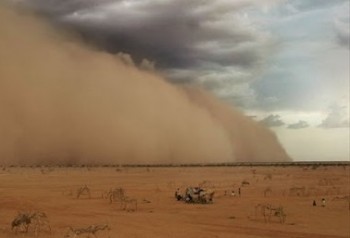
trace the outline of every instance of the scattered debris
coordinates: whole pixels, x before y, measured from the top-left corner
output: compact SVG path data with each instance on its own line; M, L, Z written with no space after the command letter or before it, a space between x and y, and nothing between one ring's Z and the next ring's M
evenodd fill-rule
M96 233L100 231L107 230L107 231L111 229L110 228L108 224L103 224L101 225L91 225L85 228L74 228L70 226L69 225L69 229L67 232L64 237L67 238L71 237L75 238L83 234L86 234L89 238L91 233L94 237L97 237Z
M137 199L132 198L125 196L123 198L122 196L121 208L126 211L131 212L137 211Z
M332 199L333 200L349 200L350 202L350 196L349 195L346 195L342 196L337 196Z
M91 198L90 188L86 185L85 185L81 187L77 190L77 196L78 200L82 195L88 196L88 198Z
M110 189L107 194L107 198L109 198L110 203L117 201L121 201L122 199L125 195L125 190L122 188L113 188L115 189Z
M121 203L120 204L120 209L128 211L136 211L137 209L137 199L136 199L126 196L125 190L122 188L118 188L111 189L107 192L103 193L103 197L109 199L110 203L117 202ZM145 203L149 203L151 202L143 198L143 202Z
M264 197L268 197L267 196L272 194L272 189L270 187L266 187L268 188L265 188L263 194L264 192Z
M305 196L306 194L306 188L304 187L291 187L289 190L289 195L292 196Z
M247 180L243 180L241 183L242 186L246 186L251 184L247 181Z
M34 230L35 235L38 236L39 233L44 229L51 233L51 227L47 216L46 213L42 212L19 212L17 216L14 219L11 224L11 229L16 233L19 231L23 233L28 233L29 227L32 226Z
M263 216L265 222L269 222L271 221L271 217L278 217L280 223L285 223L286 215L282 206L276 206L278 207L273 206L270 204L259 204L255 206L255 216L257 220L260 216Z
M144 202L142 203L150 203L152 202L146 199L141 200Z

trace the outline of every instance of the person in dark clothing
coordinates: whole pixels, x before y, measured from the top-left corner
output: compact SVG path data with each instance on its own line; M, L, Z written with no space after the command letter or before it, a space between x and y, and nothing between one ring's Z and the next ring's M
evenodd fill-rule
M175 197L177 200L178 201L182 200L182 196L179 191L179 189L177 189L175 193Z

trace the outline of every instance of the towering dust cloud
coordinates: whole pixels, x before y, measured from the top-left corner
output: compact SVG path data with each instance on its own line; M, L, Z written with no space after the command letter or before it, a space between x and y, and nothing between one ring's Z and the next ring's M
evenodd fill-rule
M27 13L19 13L7 8L0 7L0 164L69 163L194 163L246 161L285 161L290 160L272 132L264 128L203 91L191 88L184 88L172 85L153 73L140 70L119 57L92 49L76 40L55 33L49 26Z

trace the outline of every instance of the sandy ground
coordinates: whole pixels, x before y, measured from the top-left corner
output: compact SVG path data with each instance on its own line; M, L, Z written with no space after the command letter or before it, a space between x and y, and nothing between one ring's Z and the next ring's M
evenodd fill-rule
M31 225L27 234L17 230L17 234L11 230L11 222L19 211L42 211L47 214L52 230L50 234L44 226L38 237L64 237L68 226L75 228L84 227L94 224L108 224L112 229L96 232L97 238L172 238L185 237L208 238L216 237L225 238L240 237L244 238L267 237L315 238L320 237L350 237L349 198L349 178L350 166L321 166L317 168L301 166L299 167L198 167L150 168L117 168L113 167L97 168L0 168L0 237L35 237ZM215 190L214 204L188 204L174 199L174 192L178 187L183 192L187 186L199 186ZM102 197L103 192L116 187L122 187L128 196L137 199L139 208L135 211L121 210L119 202L111 203ZM286 215L285 224L280 223L278 217L272 216L271 222L265 222L263 216L255 213L255 206L262 203L269 203L275 206L282 206ZM91 199L84 195L77 200L76 192L79 187L85 184L91 189ZM241 188L241 197L238 196L238 190L244 179L250 183ZM326 198L326 207L321 206L321 198ZM304 187L305 191L292 191L297 187ZM235 190L236 196L231 195L231 190ZM311 206L314 199L318 206Z

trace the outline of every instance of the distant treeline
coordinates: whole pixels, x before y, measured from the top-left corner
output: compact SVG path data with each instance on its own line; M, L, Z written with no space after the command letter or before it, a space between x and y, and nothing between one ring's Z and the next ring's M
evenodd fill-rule
M151 167L155 168L160 167L257 167L270 166L278 167L301 166L350 166L350 161L295 161L293 162L240 162L218 163L199 163L177 164L46 164L24 165L0 165L0 167L61 167L113 167L117 168L122 167L129 167L133 168L138 167Z

